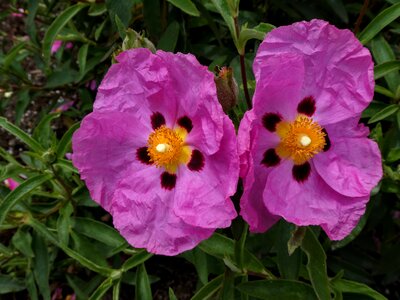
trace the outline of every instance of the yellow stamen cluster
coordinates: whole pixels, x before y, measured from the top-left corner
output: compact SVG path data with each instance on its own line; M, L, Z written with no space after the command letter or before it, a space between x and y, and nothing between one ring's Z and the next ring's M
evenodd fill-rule
M281 122L277 124L276 132L282 140L276 149L277 154L281 157L286 158L291 158L297 166L306 162L316 154L322 151L326 143L325 138L325 134L322 127L319 124L308 117L300 114L293 123L285 122Z
M179 164L183 163L186 164L190 160L191 150L185 143L187 132L182 128L171 129L163 125L152 132L149 136L147 144L148 153L151 162L158 167L164 167L169 173L175 173Z

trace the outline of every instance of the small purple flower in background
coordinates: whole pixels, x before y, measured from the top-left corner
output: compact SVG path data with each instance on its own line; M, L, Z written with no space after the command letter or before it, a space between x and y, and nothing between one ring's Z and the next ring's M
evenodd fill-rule
M91 91L95 91L97 88L97 84L96 80L92 80L88 82L87 82L85 86L89 88Z
M16 13L15 13L10 14L14 17L19 18L24 17L24 14L25 12L23 8L19 8L18 11L20 12Z
M63 41L59 40L55 40L52 45L51 49L51 53L53 54L57 52L60 48L62 45ZM73 43L71 42L67 42L65 46L65 49L71 49L73 47Z
M17 188L20 184L18 182L11 178L7 178L9 179L5 179L3 183L5 183L3 184L11 190L11 191Z
M240 126L238 140L241 165L241 176L244 180L244 193L241 200L241 213L253 232L264 232L281 217L299 226L320 225L332 240L342 239L351 232L363 214L371 192L382 176L381 156L377 144L367 138L369 129L358 123L362 111L366 108L372 99L374 90L373 63L370 54L349 30L340 30L324 21L312 20L278 28L270 32L259 47L253 66L256 79L256 87L253 102L254 108L245 114Z
M208 238L216 228L229 226L236 213L230 198L235 193L239 170L235 132L232 122L223 112L217 98L213 75L191 55L169 53L160 51L153 55L148 49L136 49L123 52L117 57L118 63L111 67L99 87L93 113L85 117L80 128L73 136L73 164L77 167L91 194L92 198L112 214L115 227L134 247L145 248L152 253L174 255L193 248L201 241Z
M55 108L50 112L52 113L57 113L66 111L71 108L74 104L74 101L68 101Z

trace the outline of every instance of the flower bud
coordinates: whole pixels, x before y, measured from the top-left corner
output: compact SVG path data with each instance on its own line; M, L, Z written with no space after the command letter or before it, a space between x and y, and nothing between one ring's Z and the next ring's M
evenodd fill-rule
M238 92L238 86L233 76L233 72L232 68L228 67L224 67L220 68L218 66L216 69L217 74L214 79L216 84L217 92L218 99L223 109L226 113L230 110L235 106L237 102Z
M124 51L129 49L138 48L147 48L153 52L154 54L156 51L156 49L153 43L148 39L144 36L144 33L140 34L137 32L129 28L129 29L126 30L126 36L122 44L122 50Z

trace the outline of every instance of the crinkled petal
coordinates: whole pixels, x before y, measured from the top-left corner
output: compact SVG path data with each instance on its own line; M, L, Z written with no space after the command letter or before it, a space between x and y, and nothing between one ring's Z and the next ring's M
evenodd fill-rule
M311 173L305 182L301 183L294 180L292 176L293 161L286 160L272 170L268 176L263 195L264 202L271 213L281 216L288 221L300 226L315 225L320 225L332 240L340 240L349 234L354 228L365 211L366 204L370 196L358 197L348 197L337 192L330 187L325 182L316 171L311 163Z
M305 75L298 73L299 78L304 76L303 82L302 93L298 99L291 100L300 102L304 97L313 96L316 101L316 111L313 117L322 125L334 123L360 114L368 105L372 99L374 90L373 63L370 53L349 30L341 30L322 20L313 20L309 22L300 22L287 26L277 28L270 32L259 48L253 66L257 84L261 81L269 81L262 74L262 69L271 64L274 58L286 55L300 55L304 62ZM287 76L295 76L298 71L296 66Z
M326 152L316 155L313 160L316 170L330 187L339 193L351 197L356 197L369 196L371 191L378 183L382 176L382 172L381 157L379 149L375 142L366 138L343 138L331 139L331 148Z
M160 187L159 176L160 170L156 168L152 168L145 176L138 176L138 174L127 174L126 178L120 183L114 196L111 211L113 218L114 225L132 246L139 248L145 248L152 253L166 255L176 255L184 251L192 249L203 240L211 236L214 229L206 229L189 225L176 215L173 210L175 191L166 191Z
M187 223L196 226L207 228L228 227L236 216L236 211L229 197L233 195L236 190L239 172L237 148L234 128L231 120L227 116L224 119L224 135L221 141L219 151L213 154L205 156L205 164L202 170L198 171L192 171L184 166L181 167L178 176L176 189L174 210L176 215L180 217Z
M147 168L147 166L138 161L136 157L136 150L146 145L147 137L151 129L138 121L134 114L126 112L93 112L84 118L79 129L74 134L72 140L73 153L72 158L72 162L79 171L89 190L93 199L101 205L107 210L110 210L111 199L112 195L116 189L117 182L122 179L122 172L127 169L133 170Z
M297 53L277 55L265 57L264 52L259 51L254 61L253 68L255 72L256 80L256 84L255 93L253 99L254 112L259 118L266 113L277 113L282 116L284 120L293 120L297 114L296 108L301 99L305 73L303 57Z
M271 214L263 203L263 192L266 182L267 176L271 170L260 163L262 159L264 151L270 148L275 148L279 141L276 135L268 132L261 124L257 124L257 120L253 110L245 113L240 125L238 135L238 145L240 160L240 175L243 179L244 191L240 203L242 216L250 226L250 231L255 232L263 232L272 226L280 217Z

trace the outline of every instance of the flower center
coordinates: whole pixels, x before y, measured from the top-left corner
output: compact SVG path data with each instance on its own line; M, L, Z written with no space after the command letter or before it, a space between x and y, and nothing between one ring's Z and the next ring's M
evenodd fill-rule
M175 173L179 164L184 163L186 164L190 159L191 151L189 147L185 143L187 133L185 129L179 127L174 130L162 125L151 133L148 138L147 146L147 151L151 162L158 167L164 167L169 173Z
M319 124L308 117L303 115L299 115L294 122L281 122L277 124L276 132L281 137L281 141L276 149L278 155L285 158L291 158L297 166L306 162L316 154L322 151L326 143L325 138L325 134L322 127Z

